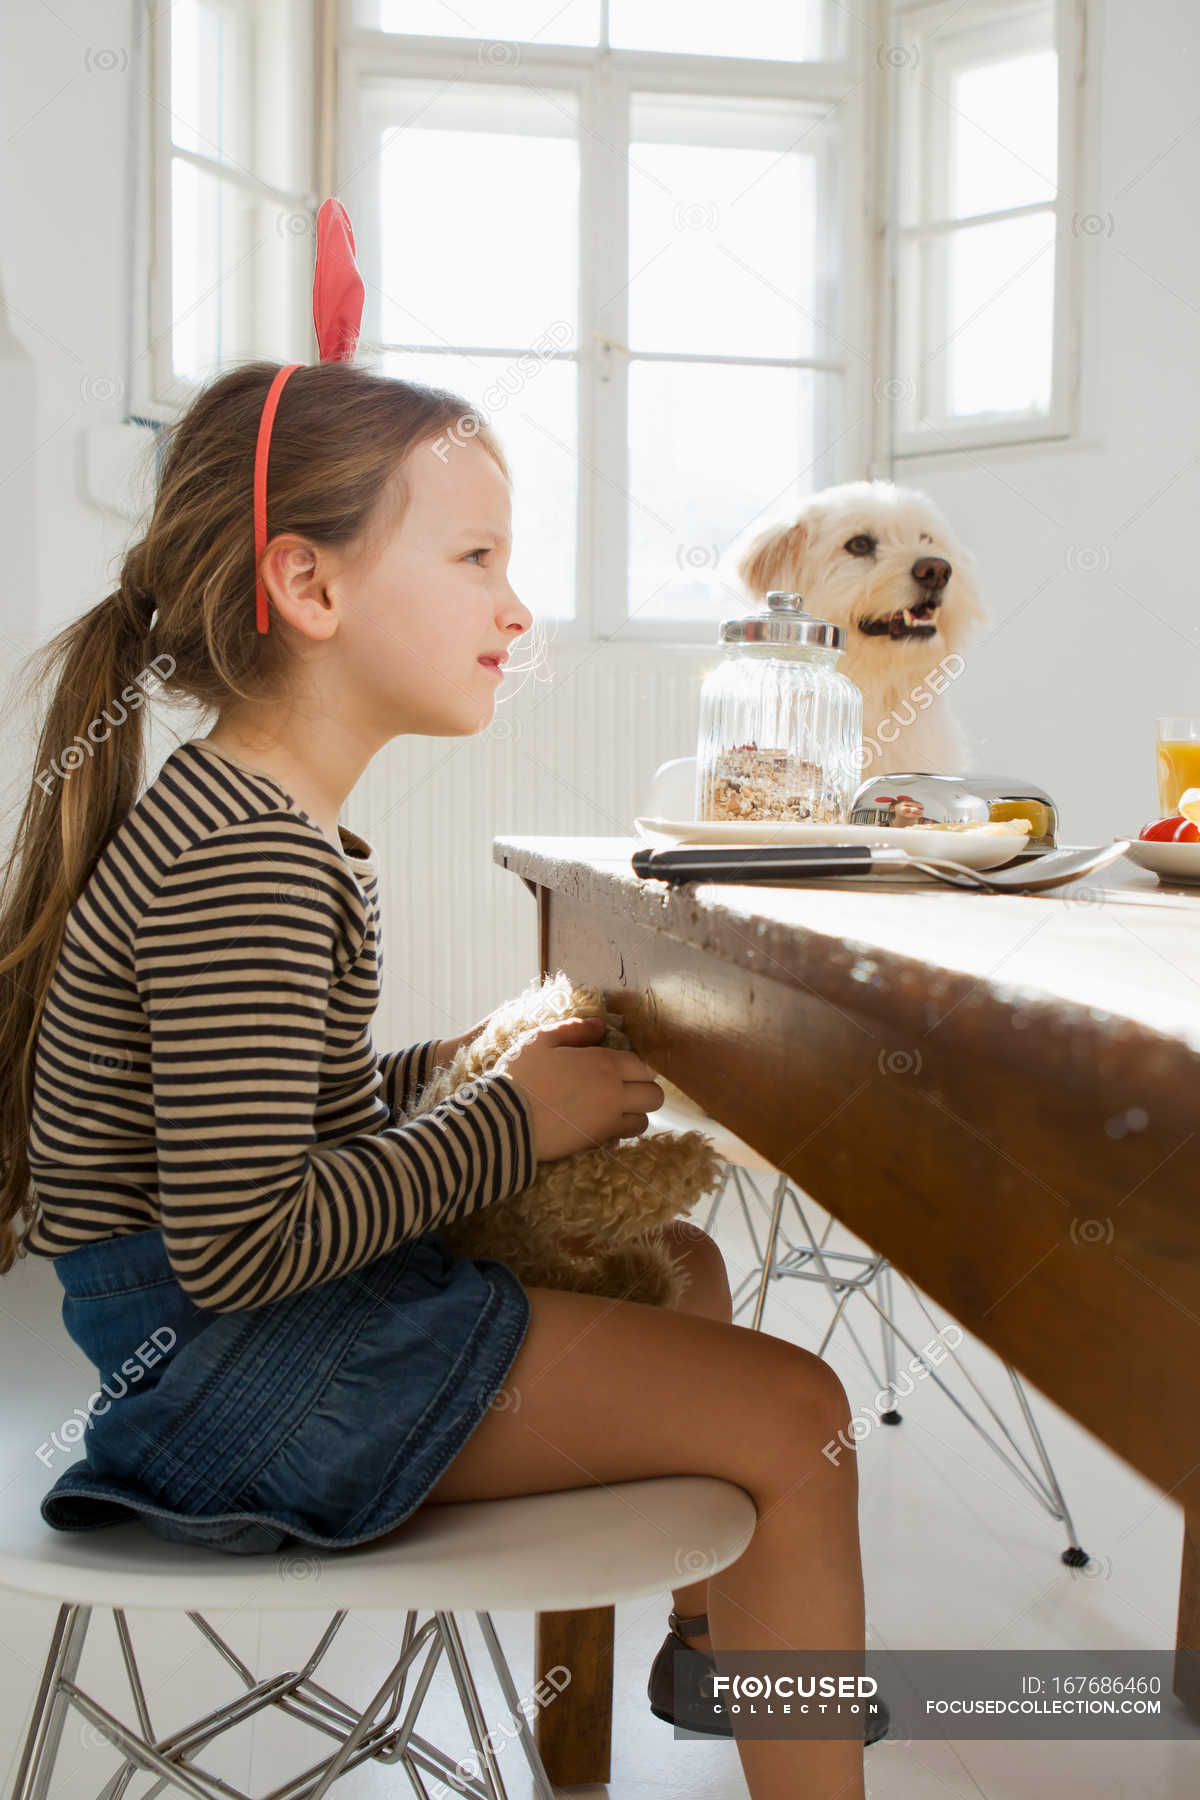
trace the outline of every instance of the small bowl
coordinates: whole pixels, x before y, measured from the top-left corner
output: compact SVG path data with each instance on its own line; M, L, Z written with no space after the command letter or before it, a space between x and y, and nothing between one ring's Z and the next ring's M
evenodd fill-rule
M1058 815L1056 804L1043 788L1026 780L980 774L945 774L911 771L874 777L859 787L851 803L850 822L895 827L925 823L988 822L1025 818L1030 821L1030 834L1012 860L1039 855L1057 845ZM948 846L956 834L946 833Z

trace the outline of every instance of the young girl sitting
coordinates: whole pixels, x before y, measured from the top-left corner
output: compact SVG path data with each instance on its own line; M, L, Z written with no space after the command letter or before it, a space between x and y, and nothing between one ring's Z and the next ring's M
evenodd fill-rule
M453 1258L437 1228L526 1188L541 1161L642 1132L664 1093L639 1055L598 1047L599 1019L543 1029L490 1075L411 1122L396 1117L430 1074L479 1030L380 1054L371 1041L382 967L376 852L337 818L374 754L400 734L469 737L492 720L501 660L533 620L509 582L510 476L494 435L460 398L334 361L296 368L280 392L270 445L266 548L257 560L249 513L259 430L275 365L246 365L211 383L172 431L149 529L125 557L118 589L54 639L44 654L55 681L0 906L0 1271L27 1252L55 1259L67 1329L99 1373L81 1460L58 1477L42 1504L46 1522L66 1531L137 1519L152 1533L236 1553L272 1551L293 1540L328 1548L384 1537L420 1507L675 1474L711 1474L746 1488L759 1513L754 1541L733 1566L675 1589L671 1636L696 1650L862 1649L864 1630L854 1454L822 1455L850 1416L843 1388L827 1364L789 1342L732 1325L724 1263L712 1239L686 1223L670 1231L691 1280L681 1311L521 1285L503 1262ZM863 1794L861 1741L740 1740L738 1749L754 1800ZM167 693L217 716L211 730L174 748L144 791L144 702L151 668ZM520 1394L520 1407L491 1404L504 1387Z

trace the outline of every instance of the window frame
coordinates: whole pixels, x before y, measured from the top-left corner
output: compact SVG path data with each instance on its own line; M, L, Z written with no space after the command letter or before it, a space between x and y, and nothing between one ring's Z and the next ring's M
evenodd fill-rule
M139 133L142 151L134 247L133 319L138 351L132 362L130 415L157 426L175 421L201 384L175 375L173 363L173 294L172 191L175 163L184 162L291 214L306 214L315 226L318 197L310 186L282 187L235 163L175 145L172 134L171 87L171 8L143 0L148 77ZM312 0L313 31L308 63L314 77L311 93L302 91L309 83L298 82L295 99L313 118L311 167L321 166L322 129L318 57L322 42L322 9L327 0ZM237 101L246 114L255 106L254 45L242 56L242 90ZM236 21L250 38L254 0L208 0ZM307 294L293 296L298 316L308 310Z
M622 143L633 91L816 102L841 111L838 229L843 290L835 316L845 345L839 426L813 473L814 489L867 473L894 476L931 461L953 466L980 449L1060 448L1081 438L1082 292L1085 254L1067 209L1086 175L1083 141L1092 100L1088 64L1088 0L1055 0L1059 95L1059 167L1054 209L1058 219L1051 411L1040 424L988 422L941 431L916 443L896 435L885 375L898 374L892 202L896 108L885 59L869 47L898 41L906 21L946 7L948 0L870 0L873 32L846 30L844 56L800 63L521 43L522 79L573 90L579 104L581 149L580 348L556 353L576 363L580 457L574 617L550 624L554 639L711 647L711 621L640 620L629 609L625 492L628 486L627 383L598 378L603 360L627 369L627 186L624 159L605 146ZM223 179L246 182L259 196L314 215L321 194L336 191L334 171L353 174L354 94L363 75L512 82L512 67L480 58L474 38L411 38L354 24L352 0L312 0L313 160L319 193L288 190L173 145L170 119L169 20L153 0L144 0L145 104L135 122L132 342L128 415L149 424L171 422L189 398L191 386L175 378L171 363L171 173L175 156L210 164ZM802 369L824 359L702 358L687 361L782 362ZM818 311L832 315L828 289Z
M1053 0L1058 94L1056 191L1052 199L946 221L931 221L923 214L916 225L902 228L897 221L896 193L908 170L921 171L925 152L909 118L910 142L901 146L901 114L896 89L906 70L898 65L879 84L879 141L891 149L881 161L878 290L882 297L877 358L892 380L878 383L877 430L872 467L899 473L913 463L941 457L951 463L977 450L1080 443L1083 298L1083 261L1076 226L1081 210L1071 197L1080 193L1085 174L1084 132L1089 100L1087 76L1087 0ZM900 242L923 244L984 222L1049 212L1056 219L1054 296L1051 332L1051 393L1047 412L1041 416L983 415L975 423L933 424L907 429L897 424L898 400L889 392L907 379L900 351ZM903 45L905 28L948 12L947 25L954 15L946 0L881 0L886 23L881 43ZM1022 13L1032 13L1038 0L1014 8L1010 0L982 0L981 10L991 14L990 26L997 31L1018 31Z
M867 205L870 78L851 45L843 58L795 63L520 43L520 77L543 89L570 89L579 109L581 239L578 349L557 352L576 363L580 470L577 513L575 614L548 625L555 641L634 641L712 647L712 620L640 620L629 611L626 495L628 487L627 382L603 378L604 363L627 366L628 219L626 165L631 96L635 91L825 104L843 109L837 219L844 293L837 331L849 346L869 346L843 359L841 417L852 422L821 448L819 487L857 475L872 454L870 346L876 326L866 273L870 262L871 211ZM354 172L364 161L356 96L363 79L437 79L512 84L512 64L481 59L476 39L411 37L354 24L351 0L341 0L335 144L338 168ZM678 360L828 368L830 358L704 357L687 354ZM672 352L644 352L638 360L677 360Z

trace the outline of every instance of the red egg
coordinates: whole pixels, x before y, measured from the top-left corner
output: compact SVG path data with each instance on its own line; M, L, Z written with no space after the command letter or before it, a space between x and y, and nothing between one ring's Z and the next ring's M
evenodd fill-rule
M1156 820L1143 827L1139 833L1139 839L1146 841L1165 841L1188 842L1200 841L1200 830L1193 822L1181 815L1177 814L1163 819Z

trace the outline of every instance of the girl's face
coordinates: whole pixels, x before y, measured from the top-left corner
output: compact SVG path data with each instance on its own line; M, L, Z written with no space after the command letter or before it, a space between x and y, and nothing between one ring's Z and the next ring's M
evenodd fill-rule
M448 737L478 733L491 721L501 677L479 658L506 654L534 618L512 589L506 573L511 549L511 503L507 480L488 452L475 440L457 441L446 434L415 447L401 466L411 499L401 521L375 535L362 555L347 561L337 581L344 603L333 646L346 701L381 742L403 733Z

